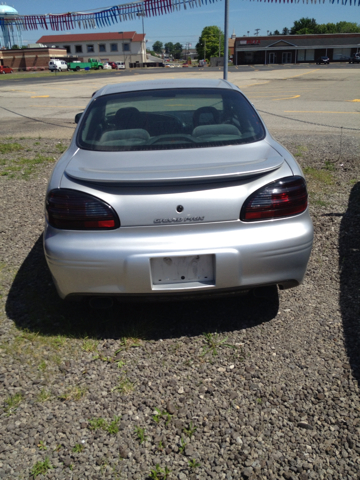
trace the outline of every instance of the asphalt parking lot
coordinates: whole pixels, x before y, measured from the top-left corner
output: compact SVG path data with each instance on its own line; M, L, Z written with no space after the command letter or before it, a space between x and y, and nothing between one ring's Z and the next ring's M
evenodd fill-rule
M230 68L228 77L229 81L240 87L260 112L270 131L274 133L306 132L317 133L340 130L357 135L360 131L360 116L359 71L358 65L345 65L329 65L283 66L276 68L262 66ZM94 91L109 83L172 78L222 78L222 69L159 69L151 72L137 70L104 74L62 76L58 74L47 78L33 78L29 75L23 79L17 80L5 79L0 82L1 109L0 128L4 135L18 136L29 135L36 136L41 133L61 139L70 138L74 129L74 115L84 109Z

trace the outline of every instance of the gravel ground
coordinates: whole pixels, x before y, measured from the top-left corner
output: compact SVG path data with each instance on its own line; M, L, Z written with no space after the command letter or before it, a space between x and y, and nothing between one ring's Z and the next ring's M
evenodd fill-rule
M276 137L297 157L307 176L315 231L315 242L304 285L282 292L270 288L259 296L238 296L206 301L147 303L120 303L109 309L95 309L85 304L67 304L57 298L42 252L43 206L46 185L53 163L64 146L51 139L17 139L21 149L0 155L0 191L2 218L0 226L0 334L0 479L166 479L348 479L360 478L359 320L360 250L360 195L359 136L321 135L294 135ZM28 162L21 161L27 151Z

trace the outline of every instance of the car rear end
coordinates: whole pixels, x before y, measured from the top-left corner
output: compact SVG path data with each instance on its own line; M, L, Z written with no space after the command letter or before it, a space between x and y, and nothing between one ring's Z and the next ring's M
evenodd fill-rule
M271 138L254 109L236 88L225 82L220 82L221 88L212 82L200 88L197 82L164 85L156 82L149 89L136 90L140 85L125 86L123 92L108 86L96 94L82 118L71 145L55 167L48 189L46 207L47 220L44 238L45 255L61 298L73 295L161 296L221 293L272 285L288 288L302 283L311 250L313 231L308 211L306 186L300 168L288 152ZM101 131L96 132L101 117Z

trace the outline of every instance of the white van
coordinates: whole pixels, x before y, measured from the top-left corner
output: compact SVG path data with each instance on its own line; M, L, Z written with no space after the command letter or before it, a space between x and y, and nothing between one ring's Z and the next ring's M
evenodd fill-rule
M67 71L68 69L68 65L65 61L57 59L53 59L49 61L49 70L52 71Z
M116 66L116 69L123 69L127 68L125 66L125 62L122 62L118 61L120 62L115 62Z

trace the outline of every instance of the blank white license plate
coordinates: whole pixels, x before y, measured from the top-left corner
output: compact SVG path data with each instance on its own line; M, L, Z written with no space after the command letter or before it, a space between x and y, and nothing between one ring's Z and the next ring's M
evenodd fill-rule
M192 256L181 256L165 257L151 258L151 263L152 283L155 285L194 282L214 282L214 255L194 255Z

